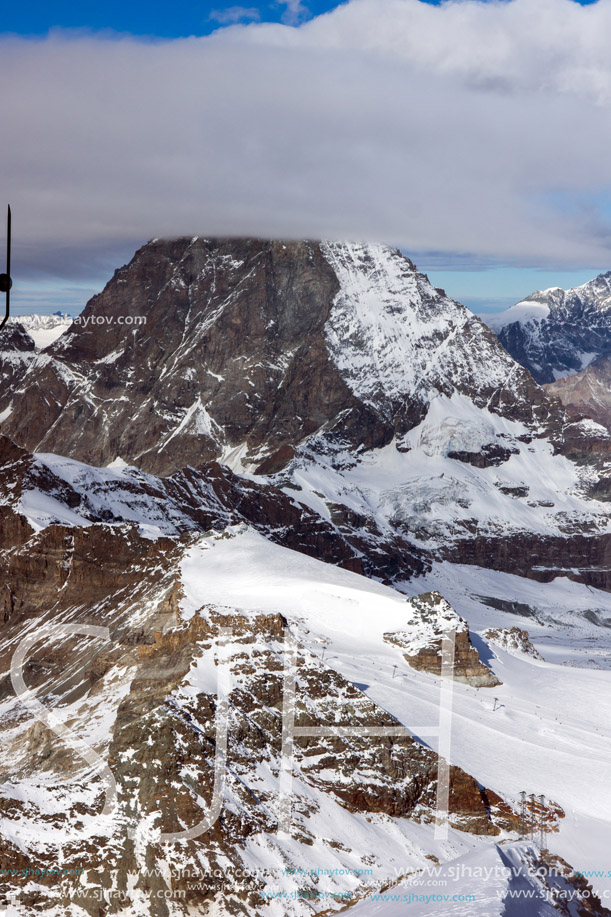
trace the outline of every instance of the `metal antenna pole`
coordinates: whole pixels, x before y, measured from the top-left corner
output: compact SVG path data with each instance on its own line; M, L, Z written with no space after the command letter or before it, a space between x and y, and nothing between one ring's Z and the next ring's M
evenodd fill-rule
M10 311L10 290L12 285L11 272L11 247L12 225L12 217L10 204L7 208L7 271L6 271L8 280L6 294L6 314L5 319L8 318Z
M7 272L0 275L0 292L6 292L6 306L5 317L0 323L0 331L8 320L10 313L10 291L12 284L12 280L10 275L11 265L11 209L9 204L7 218Z
M535 834L535 793L530 793L529 797L531 801L531 839L534 840Z

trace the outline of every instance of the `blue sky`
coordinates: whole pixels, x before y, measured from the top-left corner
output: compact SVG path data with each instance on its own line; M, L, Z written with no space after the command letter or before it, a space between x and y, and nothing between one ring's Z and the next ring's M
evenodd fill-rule
M234 18L238 21L256 20L266 22L290 21L290 4L280 2L262 3L255 0L238 0L234 3L219 2L148 2L144 0L83 0L77 2L66 0L29 0L29 2L5 4L2 13L0 31L25 35L44 35L54 28L100 30L110 30L138 35L171 38L207 34L219 27L219 23ZM299 5L302 9L301 18L312 18L340 5L332 0L303 0ZM596 0L575 0L582 5L588 5ZM421 0L438 6L442 0Z
M478 312L500 311L538 288L576 286L611 267L611 170L606 164L608 105L597 97L611 75L606 46L601 49L596 36L608 35L610 0L548 0L539 20L536 0L478 4L485 12L456 19L457 0L412 28L412 17L407 20L386 23L384 0L370 0L369 20L355 9L351 29L319 29L313 44L296 41L293 58L284 57L284 38L240 38L221 47L204 39L174 53L175 39L207 35L229 24L281 23L291 45L300 25L340 6L331 0L301 0L182 2L33 0L4 6L0 26L11 54L4 55L2 82L11 84L4 127L13 140L0 146L0 172L8 176L9 189L0 195L14 206L14 313L79 310L141 243L156 235L258 233L384 239L405 249L435 284ZM509 55L487 52L508 24ZM514 19L483 22L499 6L516 8ZM568 21L566 10L585 18L600 9L600 24ZM583 27L582 40L591 69L584 70L579 44L572 32ZM455 72L444 72L443 63L462 47ZM6 36L42 38L52 33L53 42L20 42ZM555 17L564 21L556 34L544 16ZM171 100L160 121L158 98ZM218 71L207 70L207 60L218 59ZM382 55L372 70L370 50ZM423 5L442 6L441 0L419 0ZM117 35L135 37L126 43L112 41ZM200 214L210 215L206 225L196 225ZM415 113L420 133L409 130ZM279 80L273 67L285 69Z
M279 2L265 3L238 0L234 3L220 2L147 2L143 0L112 0L75 2L51 0L34 0L28 3L5 5L2 15L2 31L27 35L42 35L54 28L102 30L107 29L139 35L172 38L206 34L219 27L219 22L234 20L282 21L283 16L287 18L287 5ZM338 6L333 0L307 0L307 16L316 16Z

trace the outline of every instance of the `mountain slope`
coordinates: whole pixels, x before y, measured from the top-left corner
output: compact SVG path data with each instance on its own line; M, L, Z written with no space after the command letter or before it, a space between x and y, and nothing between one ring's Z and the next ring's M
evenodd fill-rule
M550 383L560 378L582 370L597 357L611 354L611 272L608 272L581 286L567 290L555 288L537 292L500 315L490 319L490 324L507 350L520 364L528 369L539 383Z
M515 836L516 808L456 766L449 768L450 835L443 846L434 837L434 811L439 762L435 754L310 647L318 625L295 610L296 589L283 590L279 575L270 593L260 593L258 609L249 604L256 593L256 567L239 563L243 546L263 552L268 575L278 562L294 583L306 572L299 595L309 603L327 579L332 589L325 606L345 631L347 609L340 593L351 590L363 610L376 606L375 628L395 629L404 618L405 600L392 590L336 568L273 545L243 525L215 533L144 537L134 525L93 522L24 530L3 553L0 566L6 596L0 644L0 728L3 736L0 764L8 776L0 787L3 870L1 889L18 887L21 912L60 915L73 906L91 913L104 889L111 891L105 913L164 914L154 903L160 891L172 901L172 914L265 912L275 916L310 914L320 902L335 909L392 880L404 867L423 868L430 856L466 851L492 837ZM320 725L324 732L294 739L291 825L279 832L287 693L285 667L290 641L296 641L297 726ZM194 836L178 836L201 823L214 802L216 748L221 740L218 709L223 690L227 696L229 733L220 818ZM223 545L236 542L232 561L249 586L237 603L213 597L225 578L216 576L227 555ZM31 699L14 693L16 666L30 690L55 717L53 732L32 713ZM333 865L325 896L318 894L318 879L301 878L314 851ZM109 769L117 788L108 812L102 809ZM5 503L5 516L2 532L17 531L17 514ZM561 809L555 804L544 809L551 830L557 831ZM47 883L44 874L60 857L64 876ZM74 736L84 739L98 763L85 760ZM103 640L86 635L90 627L109 628ZM306 885L316 906L292 893ZM372 648L368 634L362 633L359 654ZM31 640L21 665L14 653ZM85 861L85 880L72 879ZM71 731L58 739L58 721ZM334 724L338 735L325 735L327 724ZM226 881L233 871L241 878L237 884Z
M219 529L247 522L272 540L340 566L385 579L399 575L407 577L425 571L427 564L424 555L399 534L378 529L373 521L365 530L355 524L348 526L323 517L266 480L247 479L216 463L203 463L196 469L189 466L166 478L158 478L130 466L100 469L52 454L31 455L0 434L0 514L6 508L18 514L35 532L53 525L88 526L95 523L136 525L142 535L153 538Z

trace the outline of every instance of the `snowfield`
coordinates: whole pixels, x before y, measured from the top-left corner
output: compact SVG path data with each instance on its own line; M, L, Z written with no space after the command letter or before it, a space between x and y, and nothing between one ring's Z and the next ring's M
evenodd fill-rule
M611 531L611 522L607 505L583 496L586 473L562 455L556 455L548 439L533 439L525 425L500 416L474 404L472 400L456 392L450 397L440 394L432 398L426 418L400 439L381 447L338 462L336 453L327 458L321 449L305 450L277 480L285 483L285 491L326 518L330 518L332 504L344 504L356 512L373 516L381 531L404 530L411 541L424 547L468 534L476 524L478 532L508 536L514 533L562 534L568 525L592 523L598 531ZM511 453L501 464L483 468L451 457L451 453L477 453L488 443L499 444Z
M403 586L409 596L437 587L467 621L475 638L487 627L527 626L538 650L552 662L510 654L479 639L480 657L489 664L503 685L493 689L478 689L454 682L450 760L499 793L517 801L522 790L559 802L566 814L559 834L546 837L550 851L564 857L577 870L607 870L611 830L611 795L605 793L611 757L611 670L578 668L564 663L576 660L575 642L588 642L608 654L611 644L608 632L591 624L583 613L594 606L611 614L611 598L605 593L564 580L543 584L508 575L445 564L425 578ZM192 547L182 569L185 588L182 613L188 618L205 603L234 608L248 614L278 611L286 616L297 639L343 675L418 736L420 728L427 731L421 739L437 750L438 738L428 732L439 723L440 678L410 669L398 648L383 641L384 631L399 630L406 620L405 598L395 590L272 544L252 530L238 529L232 538L208 539ZM484 589L488 596L508 596L542 613L536 622L489 607L476 598ZM590 879L598 892L611 891L611 877ZM460 854L450 842L443 859L451 859ZM454 916L467 911L443 910ZM556 622L545 617L553 612Z

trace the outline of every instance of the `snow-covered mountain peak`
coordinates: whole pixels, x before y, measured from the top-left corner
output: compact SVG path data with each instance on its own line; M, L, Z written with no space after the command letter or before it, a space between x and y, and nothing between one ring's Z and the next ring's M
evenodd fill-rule
M482 313L481 318L495 333L499 332L507 325L517 322L521 324L537 323L548 317L551 308L549 302L542 302L532 298L528 298L497 314ZM551 293L551 290L546 292Z
M426 353L452 332L461 329L469 320L466 310L433 288L425 276L417 272L413 264L398 252L380 245L354 245L323 243L322 250L339 280L340 290L335 299L326 328L326 337L333 359L355 393L375 406L394 397L413 393L427 383L423 373L426 368Z
M611 353L611 271L599 275L585 284L566 290L556 287L530 294L527 298L504 312L493 316L484 316L484 320L494 330L509 353L534 375L539 383L548 383L582 370L597 357Z

